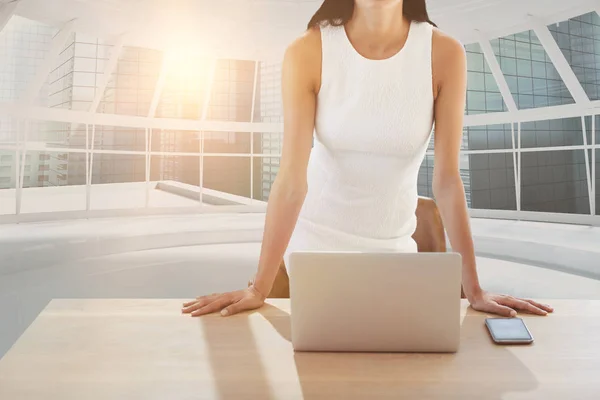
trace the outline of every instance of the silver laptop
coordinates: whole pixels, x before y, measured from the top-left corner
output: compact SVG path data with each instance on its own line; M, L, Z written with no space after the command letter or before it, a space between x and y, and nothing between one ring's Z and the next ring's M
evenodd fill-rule
M298 252L290 255L290 285L292 341L295 351L391 352L456 352L459 345L460 327L461 255L450 253L408 254L404 253Z

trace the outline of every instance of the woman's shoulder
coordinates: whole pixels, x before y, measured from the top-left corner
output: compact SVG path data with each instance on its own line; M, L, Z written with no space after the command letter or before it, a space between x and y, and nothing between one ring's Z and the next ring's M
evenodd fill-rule
M434 62L438 61L442 64L447 63L453 64L458 62L459 63L466 57L464 47L460 41L450 35L435 27L433 27L432 40L432 50Z
M321 49L321 36L319 28L313 28L308 30L290 44L286 50L283 63L284 78L286 76L297 82L302 82L302 85L309 87L317 94L320 89L320 82L322 58Z
M320 57L321 51L321 33L320 28L316 27L307 30L300 36L293 41L286 49L286 58L296 59L300 60L304 59L306 61L306 57L312 57L316 56Z
M438 29L434 27L432 41L432 72L434 84L434 94L436 97L440 89L448 83L457 82L461 80L466 74L467 67L466 62L466 53L464 47L458 40Z

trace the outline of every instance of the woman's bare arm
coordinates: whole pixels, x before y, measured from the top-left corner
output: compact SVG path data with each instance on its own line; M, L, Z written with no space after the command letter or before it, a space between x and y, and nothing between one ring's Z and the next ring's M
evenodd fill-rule
M279 173L273 185L268 204L265 228L257 277L254 285L259 292L266 296L270 291L282 259L291 237L307 192L307 166L312 146L316 107L316 99L320 86L321 53L320 35L317 30L311 30L291 45L285 55L282 74L282 84L284 115L284 141Z
M466 86L466 59L464 49L460 43L436 30L433 39L434 46L433 55L435 106L435 162L433 184L433 191L453 250L461 254L463 261L462 277L464 291L472 306L476 309L508 316L515 315L517 309L543 315L552 311L551 307L528 300L519 299L509 296L491 294L482 290L478 278L475 255L463 182L460 176L459 161L463 130L463 116L465 108Z
M460 150L463 132L463 117L466 100L466 62L463 47L451 38L435 30L434 35L433 67L436 96L435 105L435 162L433 184L433 190L453 249L461 254L463 259L463 285L467 296L480 288L475 268L476 264L463 183L460 174L459 165ZM445 68L435 68L439 65Z
M283 148L279 172L273 185L268 203L263 241L256 279L250 288L227 293L202 296L183 305L183 313L199 316L219 311L224 315L230 315L243 311L260 307L271 290L273 283L294 229L307 192L307 170L312 144L316 110L316 98L320 87L321 65L321 46L320 31L310 29L287 49L284 59L282 73L282 83L284 114L284 133Z

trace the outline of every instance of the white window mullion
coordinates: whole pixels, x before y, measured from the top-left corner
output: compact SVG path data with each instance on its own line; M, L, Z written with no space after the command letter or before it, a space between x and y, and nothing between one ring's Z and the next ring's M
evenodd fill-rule
M147 116L147 122L154 118L156 113L165 83L169 65L168 59L166 56L162 62L159 74ZM146 169L145 173L146 177L146 185L145 189L146 207L149 207L150 189L150 179L151 157L152 143L151 145L153 129L151 129L148 122L145 127L144 126L145 131L146 151L145 150ZM163 134L161 129L161 138Z
M215 75L216 75L217 61L216 59L212 61L210 70L209 74L209 78L207 90L203 106L201 117L201 121L206 121L208 115L208 111L212 94ZM204 166L205 138L205 131L201 129L200 134L200 144L199 177L199 201L201 207L203 204Z
M550 31L544 23L537 19L532 17L531 22L533 26L533 29L538 39L544 48L546 52L576 103L583 104L588 104L590 101L586 93L561 50L552 35Z
M586 169L586 177L589 201L590 212L593 212L592 187L590 165L590 158L588 152L587 129L586 130L585 116L581 116L582 129L582 133L584 148L584 157ZM592 148L592 153L594 150Z
M595 142L596 134L596 129L595 122L596 116L592 114L592 121L591 126L592 136L591 141L592 149L591 147L592 153L592 166L591 164L592 172L591 180L592 182L592 207L591 214L595 215L597 206L596 201L596 168L597 170L596 161L596 140Z
M519 192L518 188L520 187L519 175L518 170L519 172L519 166L517 160L517 150L515 142L515 134L514 123L511 123L511 132L512 152L514 172L515 191L516 201L516 208L519 204Z
M483 37L483 35L478 31L477 33L479 37L479 43L485 58L499 89L505 103L510 113L511 112L517 112L517 107L515 101L511 93L506 80L502 72L499 64L489 41Z
M254 133L253 130L250 134L250 200L252 205L254 198L254 148ZM254 123L254 119L257 87L259 67L260 65L259 61L255 61L255 69L254 74L252 102L250 120L251 123Z
M520 212L521 210L521 195L522 173L522 153L521 149L522 141L521 128L521 124L519 121L517 124L517 170L518 168L517 174L517 178L518 186L516 187L517 197L517 211Z

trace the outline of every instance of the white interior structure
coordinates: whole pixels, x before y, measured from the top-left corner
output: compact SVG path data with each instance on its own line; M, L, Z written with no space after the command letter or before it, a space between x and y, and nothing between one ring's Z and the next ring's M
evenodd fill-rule
M17 159L29 151L72 153L85 153L89 160L89 170L93 170L93 159L96 154L138 155L145 157L172 155L199 157L201 164L205 157L226 157L231 155L204 151L188 153L152 151L149 141L153 131L169 129L203 135L204 131L249 133L282 133L282 123L207 120L206 116L196 119L157 118L155 114L169 65L200 57L207 60L222 59L255 60L257 64L266 60L280 61L286 45L303 32L305 24L320 1L232 0L218 2L182 0L169 1L149 0L110 1L60 0L49 2L42 0L3 1L0 16L3 27L15 15L45 23L57 30L43 61L20 97L14 101L0 101L0 115L15 120L18 125L13 141L0 142L0 150L14 151ZM487 125L510 124L513 134L513 147L506 149L465 150L464 155L509 153L515 155L516 210L499 213L475 211L473 215L492 217L600 225L600 220L596 215L596 154L600 148L593 133L588 143L586 131L596 132L595 117L587 127L583 117L596 115L600 100L590 100L546 26L597 10L597 2L582 0L568 2L541 0L519 1L437 0L428 2L431 17L440 27L466 44L479 43L508 110L501 112L472 114L465 117L465 126L474 127ZM530 214L523 212L520 199L521 153L583 150L588 165L587 182L590 215L586 218L576 215ZM522 109L518 108L489 44L490 39L528 30L534 31L574 101L570 104ZM67 39L74 32L95 37L111 46L106 58L103 72L95 84L93 100L87 110L53 108L36 105L36 99ZM166 57L154 90L154 96L147 116L121 115L96 112L122 50L125 46L153 49L177 56ZM582 117L582 140L581 145L526 148L521 147L521 126L526 122L569 118ZM37 121L83 124L86 132L86 148L56 148L47 143L33 142L27 137L31 121ZM94 130L98 125L145 129L146 133L146 151L122 150L118 152L94 148ZM21 214L22 184L19 178L16 188L15 215ZM276 153L251 153L235 155L254 159L279 157ZM76 211L72 217L90 216ZM90 204L89 178L86 203Z
M256 195L256 166L266 160L278 160L280 151L263 146L258 150L254 139L268 135L281 138L283 127L281 120L255 119L258 93L264 90L261 71L278 64L287 45L302 32L320 0L0 0L0 39L16 21L34 21L48 28L48 41L39 50L39 58L16 94L0 97L0 117L10 128L0 134L0 153L8 158L14 185L0 191L0 317L9 323L0 325L0 357L52 297L190 297L205 293L239 288L251 276L256 265L267 199ZM600 217L596 184L600 146L597 139L596 115L600 114L600 102L579 79L582 72L574 68L550 27L600 10L600 2L587 0L429 0L430 19L468 46L477 45L501 100L499 110L466 114L465 127L508 126L510 144L494 148L464 148L464 157L506 155L510 163L514 208L474 207L471 212L483 284L490 289L522 296L554 298L600 298ZM510 86L521 77L511 77L495 47L499 38L531 31L547 57L545 63L556 70L569 102L524 108L522 96ZM581 154L581 185L576 186L585 212L552 212L533 209L526 204L529 159L534 154ZM94 83L79 106L53 107L39 100L61 61L65 46L75 33L105 51L94 67ZM147 49L163 55L155 74L150 96L143 112L112 113L102 109L107 92L127 49ZM211 118L209 111L218 60L244 60L253 64L250 79L251 104L247 119ZM194 103L194 117L177 117L160 111L175 70L185 64L202 65L207 81ZM27 185L27 168L42 168L29 162L44 153L83 157L83 182L54 187ZM232 193L206 185L204 169L214 159L247 159L249 196ZM581 126L575 144L527 145L529 124L576 119ZM138 158L142 166L144 179L122 182L97 182L105 170L95 173L103 156ZM152 161L171 157L193 159L201 172L193 184L151 175ZM81 137L81 144L64 146L37 137L41 124L68 124ZM139 133L141 147L117 148L98 143L99 132L107 126ZM250 147L241 153L206 149L212 135L233 133L250 136ZM196 149L157 148L153 138L166 132L196 138ZM13 56L0 53L0 64Z

